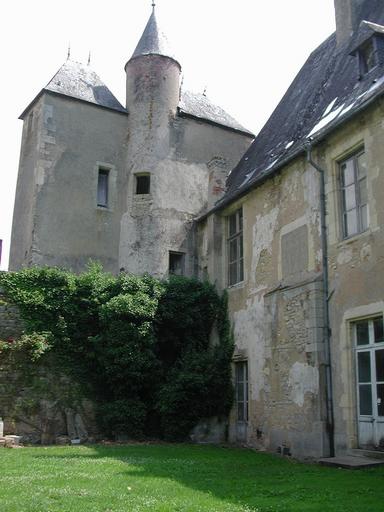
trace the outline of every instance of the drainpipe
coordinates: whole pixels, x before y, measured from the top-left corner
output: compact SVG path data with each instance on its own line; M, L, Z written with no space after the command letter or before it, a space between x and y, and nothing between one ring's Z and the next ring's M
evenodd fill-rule
M327 431L329 439L330 456L333 457L335 456L333 398L332 370L331 365L331 333L329 315L329 287L328 264L328 250L327 237L326 214L325 176L325 172L317 163L313 161L311 153L312 149L310 140L308 140L306 146L307 161L320 175L320 206L321 228L322 261L323 279L323 299L324 321L323 335L325 364L326 390L326 413Z

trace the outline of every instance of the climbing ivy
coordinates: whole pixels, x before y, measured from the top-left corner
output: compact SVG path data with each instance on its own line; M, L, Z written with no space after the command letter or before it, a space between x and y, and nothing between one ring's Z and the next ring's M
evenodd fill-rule
M226 416L231 406L233 394L230 365L233 349L233 343L227 315L226 296L220 297L210 283L174 276L167 281L160 281L148 275L140 277L122 273L117 277L103 272L99 264L91 264L86 272L78 275L58 268L32 268L0 274L0 283L10 301L17 305L25 324L25 334L16 342L0 342L0 354L21 365L46 367L66 376L80 388L83 396L91 399L97 407L99 424L104 433L112 436L124 434L133 437L153 436L170 439L184 439L200 419L213 416Z

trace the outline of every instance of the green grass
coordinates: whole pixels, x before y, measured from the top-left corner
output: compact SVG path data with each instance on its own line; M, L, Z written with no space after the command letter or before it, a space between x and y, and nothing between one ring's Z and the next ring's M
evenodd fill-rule
M55 447L26 448L18 450L0 449L0 512L139 512L143 511L172 512L228 511L239 512L309 512L313 511L352 512L382 512L384 508L384 468L352 471L303 464L271 455L248 450L186 445L133 445L129 446Z

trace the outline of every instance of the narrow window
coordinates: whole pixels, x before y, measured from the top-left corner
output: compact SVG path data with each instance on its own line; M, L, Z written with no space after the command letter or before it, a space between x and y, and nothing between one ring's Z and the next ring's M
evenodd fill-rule
M109 169L99 169L98 174L97 197L97 206L106 208L108 205L108 201Z
M144 174L140 175L136 175L136 194L140 195L149 194L150 192L150 175L148 174Z
M170 252L169 255L169 274L172 275L184 275L184 256L186 256L182 253Z
M343 234L344 238L346 238L366 230L368 226L367 184L367 173L365 153L360 152L340 163L341 198L342 206Z
M236 403L236 411L237 421L242 422L248 421L248 366L247 361L235 362L235 381Z
M233 214L228 217L228 236L227 240L228 262L228 282L229 286L233 285L244 280L243 260L243 218L242 207Z

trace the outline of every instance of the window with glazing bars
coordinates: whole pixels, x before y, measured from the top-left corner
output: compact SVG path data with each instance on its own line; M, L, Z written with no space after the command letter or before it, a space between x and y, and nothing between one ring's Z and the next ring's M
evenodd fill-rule
M242 207L234 213L228 217L228 237L227 241L228 253L228 282L229 286L233 285L244 280L243 248L243 216Z
M366 230L368 226L367 184L367 170L365 153L362 151L341 162L340 167L341 196L342 208L343 237L346 238Z
M98 173L97 196L97 206L106 208L108 205L108 193L109 169L99 169Z
M248 421L248 365L247 361L235 362L235 381L236 403L236 413L237 421Z

